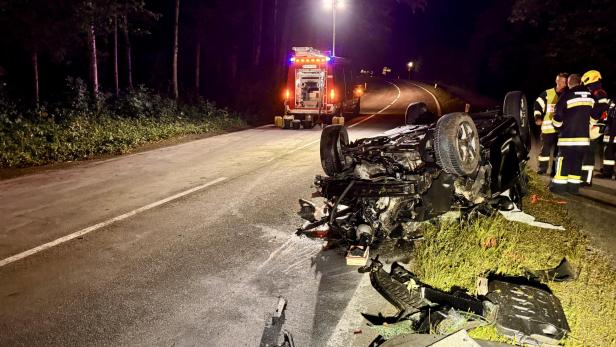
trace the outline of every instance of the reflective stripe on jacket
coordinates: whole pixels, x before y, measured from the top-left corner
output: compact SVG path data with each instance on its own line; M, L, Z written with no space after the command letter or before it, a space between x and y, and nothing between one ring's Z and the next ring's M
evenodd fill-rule
M557 104L555 114L552 122L553 126L559 128L559 135L558 146L586 146L590 145L590 138L589 125L592 118L593 122L600 118L601 114L596 106L597 103L588 89L583 86L578 86L573 88L561 96Z
M556 105L558 100L558 94L554 87L545 91L536 99L534 107L534 115L535 119L542 119L541 132L547 134L555 133L556 131L552 123Z

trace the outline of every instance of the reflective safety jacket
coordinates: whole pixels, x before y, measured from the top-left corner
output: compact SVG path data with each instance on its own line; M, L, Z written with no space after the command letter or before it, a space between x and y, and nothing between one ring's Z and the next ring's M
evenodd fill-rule
M555 88L551 88L543 92L536 100L534 106L534 116L536 120L539 119L543 120L541 127L541 132L544 134L549 134L556 133L556 129L554 127L552 122L555 110L556 105L559 97L562 93L558 94Z
M584 86L580 85L564 93L558 100L553 120L553 125L559 129L559 133L558 146L586 146L590 145L589 130L589 123L594 125L600 117L603 111L603 107L599 107L600 104L596 101L591 92Z

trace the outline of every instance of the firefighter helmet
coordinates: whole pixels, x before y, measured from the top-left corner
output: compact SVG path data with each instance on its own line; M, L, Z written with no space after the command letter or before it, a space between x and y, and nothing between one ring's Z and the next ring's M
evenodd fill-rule
M582 81L584 85L587 85L601 80L602 78L600 72L596 70L591 70L587 72L582 76Z

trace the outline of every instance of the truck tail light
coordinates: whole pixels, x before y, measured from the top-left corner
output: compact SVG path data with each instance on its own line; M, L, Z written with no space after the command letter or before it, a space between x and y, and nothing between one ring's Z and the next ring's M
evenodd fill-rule
M287 89L285 91L284 97L285 95L285 100L288 100L290 97L290 91L291 90Z
M333 102L335 101L335 91L336 90L332 89L330 91L330 101Z

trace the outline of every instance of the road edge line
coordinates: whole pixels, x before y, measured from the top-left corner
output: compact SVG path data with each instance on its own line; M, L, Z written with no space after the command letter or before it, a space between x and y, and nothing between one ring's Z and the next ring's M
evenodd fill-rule
M387 81L384 81L394 86L397 90L398 94L394 100L389 104L377 112L369 116L358 122L348 126L347 128L352 128L357 125L361 124L365 122L379 114L380 114L388 109L400 99L401 95L401 91L399 87L395 84L391 82Z
M426 88L422 86L412 82L409 82L409 84L413 85L423 90L429 94L432 97L436 104L437 108L437 112L439 117L442 116L442 109L437 97L431 92Z
M117 222L162 205L185 196L221 182L227 180L227 177L221 177L209 182L192 188L155 202L144 206L123 214L106 220L102 222L98 223L52 241L30 249L4 259L0 260L0 268L4 266L17 261L38 253L79 237Z

